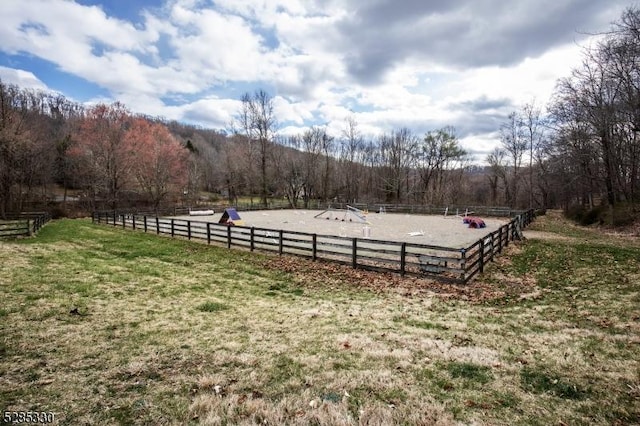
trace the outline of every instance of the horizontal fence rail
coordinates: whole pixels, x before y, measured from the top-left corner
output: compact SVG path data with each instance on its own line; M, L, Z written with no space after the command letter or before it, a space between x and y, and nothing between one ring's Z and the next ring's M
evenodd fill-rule
M520 239L521 231L534 219L533 210L517 214L510 222L466 248L452 248L403 242L313 234L302 232L239 226L229 226L225 224L161 217L139 213L93 212L93 222L152 233L205 241L209 244L223 245L230 249L237 248L303 256L314 260L321 259L347 264L353 267L414 276L426 276L457 283L466 283L484 270L484 266L515 239Z
M34 213L26 213L7 215L5 219L0 219L0 238L14 238L24 236L30 236L36 234L51 218L50 214L43 212L36 212Z

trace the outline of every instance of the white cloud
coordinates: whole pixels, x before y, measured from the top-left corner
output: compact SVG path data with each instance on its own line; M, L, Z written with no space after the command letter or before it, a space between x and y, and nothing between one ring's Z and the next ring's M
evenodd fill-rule
M5 83L12 84L24 88L48 91L49 89L46 85L31 72L24 70L11 68L0 66L0 80Z
M181 70L194 73L219 81L235 80L240 81L251 81L259 79L264 50L260 37L253 33L245 21L238 17L223 15L214 10L190 11L178 6L174 6L171 16L181 29L172 42Z
M277 96L273 99L274 103L274 111L277 118L280 122L291 122L304 127L306 122L313 119L313 111L317 109L318 105L314 102L291 102L280 96Z
M205 122L210 124L212 128L219 129L224 129L229 128L233 121L235 112L240 109L240 100L222 99L212 96L201 99L197 101L174 108L180 118L183 118L192 123L198 123Z
M363 134L375 134L406 126L419 134L448 125L458 127L463 142L485 153L495 141L495 130L508 112L534 98L543 104L549 99L557 78L567 75L581 60L580 47L573 41L587 38L575 30L599 32L618 17L626 1L612 0L606 4L585 0L525 0L512 6L490 0L435 2L416 0L378 0L367 2L352 0L168 0L160 7L142 11L139 25L107 15L103 9L64 0L0 0L0 50L8 55L27 55L49 62L59 70L104 88L109 94L99 99L119 99L133 111L220 128L226 126L238 109L240 93L262 87L273 94L279 121L285 123L282 131L304 130L313 124L326 125L333 136L339 136L348 115L354 115ZM46 88L46 77L33 71L0 67L0 78L28 87Z
M552 93L558 78L569 76L571 69L579 64L581 60L581 48L574 44L566 44L550 50L537 58L526 58L519 64L509 67L485 67L456 73L446 87L450 90L452 101L459 101L477 98L483 95L490 95L496 98L507 97L513 100L515 104L523 104L534 98L547 101Z

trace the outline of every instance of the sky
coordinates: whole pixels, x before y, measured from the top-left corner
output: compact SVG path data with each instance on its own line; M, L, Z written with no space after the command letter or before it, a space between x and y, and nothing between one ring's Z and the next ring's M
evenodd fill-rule
M299 134L311 126L326 126L330 135L340 138L347 118L355 119L363 136L373 136L406 127L418 135L452 125L463 147L479 162L499 143L499 129L510 113L533 101L544 110L559 78L568 77L572 69L580 65L585 47L595 44L595 34L607 31L632 2L614 0L180 0L0 0L0 79L5 83L61 93L71 100L85 104L121 101L130 111L220 130L230 129L244 93L265 90L273 98L280 135Z

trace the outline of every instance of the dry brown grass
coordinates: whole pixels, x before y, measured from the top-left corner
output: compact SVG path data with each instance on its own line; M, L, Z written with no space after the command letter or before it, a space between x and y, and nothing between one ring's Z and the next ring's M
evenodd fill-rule
M421 424L590 424L633 423L640 411L638 265L627 258L635 251L602 251L611 244L596 247L619 281L594 272L593 263L602 264L589 247L576 252L564 241L529 241L523 246L511 246L513 260L496 262L482 279L468 288L450 287L414 280L372 279L370 273L298 260L296 273L279 271L273 258L92 225L82 221L62 221L49 224L37 238L0 245L0 286L7 299L0 313L0 401L5 410L56 411L58 424ZM569 275L562 275L561 267L572 266Z

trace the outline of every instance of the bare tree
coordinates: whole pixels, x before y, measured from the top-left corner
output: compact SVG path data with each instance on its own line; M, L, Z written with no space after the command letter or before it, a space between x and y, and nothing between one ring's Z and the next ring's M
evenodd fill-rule
M280 141L280 146L277 147L277 154L274 161L278 175L278 179L281 183L282 191L290 206L294 208L298 208L298 202L303 195L305 184L304 155L299 151L301 144L301 138L298 136L291 136Z
M600 55L606 60L609 79L617 82L619 89L619 102L617 106L618 117L614 136L617 140L617 149L618 157L615 165L617 184L625 200L635 203L638 197L638 188L640 184L640 140L638 135L640 131L640 10L637 6L626 9L618 22L614 23L613 32L599 45Z
M498 205L498 192L500 181L502 181L505 194L505 200L511 200L510 189L507 174L506 152L503 148L497 147L487 156L487 162L490 167L490 173L486 176L489 182L491 195L491 205Z
M383 182L383 177L380 169L382 166L382 154L376 141L372 139L368 139L363 143L362 157L362 161L365 166L364 191L368 195L368 199L377 200L381 200L386 195L381 191L384 187Z
M134 118L128 126L125 135L125 142L132 147L135 153L136 160L132 168L133 174L139 186L148 196L157 212L161 202L171 195L176 195L183 192L187 183L187 168L188 152L163 124L151 122L143 118Z
M506 201L509 206L514 207L518 207L518 195L520 179L521 179L520 172L522 165L523 156L527 149L527 141L525 137L521 118L518 113L512 112L508 117L507 122L502 125L500 132L501 146L508 156L509 164L510 177L509 181L510 187L508 191L508 197Z
M360 166L359 161L364 145L363 138L358 129L358 124L353 116L349 116L345 121L345 126L342 132L340 156L344 173L344 187L346 191L346 199L350 202L357 202L361 191L361 182L359 174Z
M81 116L83 110L80 105L70 102L60 95L52 95L48 97L49 109L51 117L51 138L55 145L55 157L53 167L54 169L53 174L54 180L63 187L63 195L62 204L63 210L66 209L68 190L69 186L80 186L76 179L75 163L69 154L74 142L72 135L73 129L77 126L77 122Z
M529 160L528 169L529 173L528 180L528 194L529 192L528 208L533 208L534 202L534 163L535 153L539 150L543 135L543 125L541 115L541 111L534 101L525 104L521 111L521 122L524 132L524 137L528 145L529 153Z
M323 150L323 140L325 136L324 129L314 126L304 132L300 140L300 146L304 154L303 197L305 208L308 208L311 199L320 196L321 192L321 185L320 170L321 158Z
M29 104L24 92L20 90L17 86L5 84L0 79L0 217L5 217L7 211L13 207L15 197L21 193L16 191L14 186L20 182L20 161L28 147L31 137L28 127Z
M120 199L121 192L133 182L133 169L136 159L135 153L132 146L124 136L131 116L123 104L117 102L110 105L99 104L88 110L85 116L79 123L79 127L75 135L77 143L74 149L74 156L83 163L85 186L92 191L94 198L98 196L105 196L108 203L112 208L116 208Z
M421 184L422 201L428 204L432 203L440 204L444 202L446 188L452 189L447 177L447 173L451 173L456 168L462 169L462 163L467 154L461 146L455 135L455 130L451 127L446 127L435 131L431 131L426 134L419 146L416 152L417 162L417 168L420 176Z
M260 165L260 186L261 202L265 208L268 204L268 190L269 186L267 168L269 155L269 147L272 145L277 126L274 110L273 98L264 90L257 90L253 94L245 93L242 97L242 106L237 118L238 125L251 145L257 144L258 158Z
M327 134L326 127L319 128L320 138L320 144L324 165L322 172L321 187L321 200L326 202L333 197L333 192L331 187L332 181L332 168L333 158L334 138Z
M640 175L640 151L638 135L640 128L640 37L638 33L640 28L640 9L633 6L624 12L620 20L614 24L612 31L604 35L601 42L593 48L586 50L582 64L573 70L571 77L561 80L556 91L552 111L559 130L555 142L566 146L573 141L571 130L580 128L580 140L591 146L598 168L598 184L603 187L604 199L611 209L611 216L613 220L613 206L621 201L635 202Z
M378 146L380 154L381 174L384 196L386 201L391 202L401 202L408 193L410 189L408 183L410 168L414 165L415 153L417 149L418 140L408 128L402 128L391 133L380 136L378 140Z

